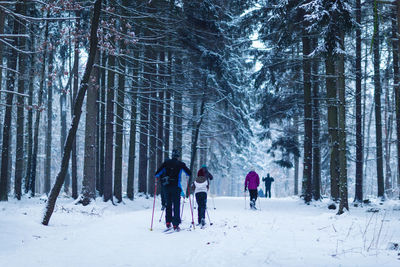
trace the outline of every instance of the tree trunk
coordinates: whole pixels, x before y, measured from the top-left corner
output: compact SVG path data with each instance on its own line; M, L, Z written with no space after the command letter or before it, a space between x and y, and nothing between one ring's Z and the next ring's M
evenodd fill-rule
M349 210L348 201L347 175L347 168L346 129L346 108L345 79L344 73L345 67L345 63L344 54L340 54L338 58L338 92L339 104L338 108L339 116L339 164L340 171L339 182L339 190L340 202L339 207L338 214L342 214L344 209ZM340 45L342 50L345 51L344 42L344 33L341 33L341 41Z
M29 188L29 183L31 175L32 168L33 140L33 97L35 70L35 63L36 57L33 53L30 57L30 64L29 77L28 82L29 80L28 105L27 130L27 150L28 154L25 178L24 192L28 194ZM32 32L31 35L31 41L30 48L33 52L35 48L35 40L33 32L33 27L31 27Z
M107 105L106 124L106 128L105 161L104 189L103 194L103 199L105 203L109 200L112 200L113 172L113 156L114 146L113 148L114 140L114 116L115 80L115 75L113 70L115 67L115 56L108 53L108 67L107 92Z
M363 201L363 155L364 149L363 145L362 116L362 79L361 64L362 56L361 51L362 47L361 38L361 30L360 26L356 28L356 90L355 94L356 102L356 176L355 193L355 197L354 202L359 203ZM356 0L356 22L361 25L361 0Z
M142 89L139 96L140 108L140 124L139 129L140 133L139 142L139 160L138 183L138 192L141 193L147 194L148 190L147 186L148 164L148 147L149 117L149 95L147 94L150 88L150 79L149 74L152 71L149 66L145 63L141 63L140 69L142 69L144 74L143 79L140 84ZM152 58L151 57L149 49L144 48L144 59Z
M170 142L171 117L171 100L172 72L172 53L168 51L168 63L166 72L168 73L168 77L166 82L165 99L165 117L164 136L164 159L165 159L169 158Z
M116 198L118 203L122 203L122 172L123 150L123 136L124 126L123 128L124 121L125 83L126 62L125 61L124 56L120 56L119 59L120 74L118 74L118 84L116 112L116 128L115 139L116 145L115 149L114 184L114 195ZM125 40L120 40L120 48L121 54L124 54L126 49ZM126 29L125 25L122 25L122 32L126 35Z
M337 201L339 197L339 190L338 186L339 174L339 164L338 159L339 155L338 146L338 122L337 99L337 92L335 78L335 64L333 56L329 56L325 59L326 77L327 98L328 114L328 129L329 135L330 157L331 197L334 201Z
M134 200L134 182L135 172L136 150L136 132L137 120L136 122L137 116L137 85L134 84L134 81L132 81L130 99L131 108L130 117L129 153L128 166L127 189L127 196L130 200ZM138 73L139 73L138 69L140 65L138 60L140 54L139 50L134 50L134 54L137 59L132 67L133 75L139 76ZM136 81L136 83L139 83L139 77Z
M32 167L30 180L29 185L29 189L32 197L35 193L36 180L36 176L37 160L39 145L39 133L40 119L42 110L44 86L45 78L45 70L47 55L47 49L48 35L49 29L48 23L46 20L44 40L43 59L41 71L41 78L38 96L38 103L36 109L35 124L34 133L32 161ZM49 12L47 16L49 19Z
M99 69L96 66L92 71L87 90L86 109L85 136L85 147L84 164L82 186L82 194L81 198L80 203L85 206L90 204L91 200L95 199L96 195L95 191L96 187L96 142L96 128L97 106L96 102L98 93L99 85L97 78ZM99 65L99 52L97 52L95 62Z
M177 149L181 151L182 149L182 138L183 134L182 119L183 114L182 111L182 92L175 89L174 94L174 114L173 121L174 119L173 134L173 149ZM183 81L184 77L183 70L183 63L181 59L177 58L176 61L175 71L176 71L175 75L177 76L177 80L179 81Z
M306 203L310 202L312 198L312 185L311 181L312 177L312 125L312 97L311 90L312 92L311 83L311 60L309 59L309 55L311 51L310 43L310 39L307 37L305 32L303 32L302 42L303 50L303 75L304 97L304 141L303 176L303 180L306 186L304 194L304 199Z
M18 62L19 69L18 86L18 93L21 94L17 96L17 109L16 150L15 170L14 187L15 197L19 200L21 199L22 191L22 180L24 168L24 116L25 100L22 94L25 94L25 81L27 80L26 69L26 57L23 53L19 53ZM25 40L17 41L20 48L25 46ZM25 33L24 27L20 27L19 31L22 35ZM23 7L22 13L25 14L25 8Z
M101 10L101 0L96 0L94 7L90 35L90 47L88 59L83 77L82 78L81 85L77 95L74 107L74 114L72 122L64 148L64 151L60 171L57 176L55 183L52 189L47 202L45 214L42 221L42 225L48 225L49 221L54 209L56 201L64 181L67 170L73 143L79 123L80 118L82 111L82 106L85 94L88 87L88 84L91 72L95 59L98 41L97 32Z
M53 88L52 89L53 84L52 76L53 70L53 64L54 52L49 50L49 63L48 70L47 93L47 119L46 142L46 151L45 170L44 189L47 196L50 191L51 183L51 159L52 139L52 133L53 129L52 124L52 118Z
M320 106L319 101L320 97L319 88L319 68L320 62L318 58L314 58L312 62L312 95L313 110L312 114L313 118L312 123L312 136L313 142L312 144L313 148L312 155L313 161L312 165L313 169L312 174L313 192L313 196L315 200L321 200L321 169L320 132ZM317 47L318 43L318 39L315 38L313 41L313 47Z
M399 84L400 80L399 76L397 76L397 84L395 81L395 88L394 86L395 92L395 99L396 121L396 137L397 157L397 188L399 188L399 200L400 198L400 86ZM397 36L398 36L400 35L400 1L396 1L397 5ZM400 38L398 37L397 38L397 54L400 47ZM399 61L399 57L396 61L398 62L394 64L394 66L399 66L398 59Z
M383 163L383 159L382 136L382 129L381 106L381 95L380 72L380 44L379 21L377 7L377 2L378 1L374 0L374 24L373 47L374 71L374 85L375 89L374 91L375 113L375 119L376 141L376 153L377 175L378 193L378 197L384 199L384 186Z
M294 195L298 195L299 193L299 185L298 187L299 181L299 157L295 155L294 158ZM298 116L295 116L293 120L296 141L299 142L299 123Z
M75 31L77 34L75 43L74 54L74 73L73 88L72 99L71 104L72 102L71 108L72 110L75 103L78 89L79 81L79 71L80 49L80 44L79 33L81 29L80 24L80 15L81 15L80 11L76 11L76 18L77 16L76 23ZM76 135L73 145L71 162L72 160L72 181L71 186L73 199L78 199L78 187L77 182L78 184L77 169L77 137ZM74 114L71 109L71 115Z
M100 141L99 149L100 173L98 190L101 197L104 193L104 185L105 163L105 131L106 109L106 72L104 67L100 71L100 92L101 103L100 114L100 138L99 143ZM102 51L102 66L106 66L107 60L106 53Z
M198 114L199 118L195 125L193 139L192 138L191 152L190 169L192 173L192 176L190 176L188 182L186 192L187 196L189 196L190 188L191 183L192 185L193 177L196 175L193 175L194 171L194 166L196 158L197 146L200 128L203 120L203 114L204 116L206 98L207 84L207 77L204 77L204 90L203 95L201 101L200 109L200 113Z

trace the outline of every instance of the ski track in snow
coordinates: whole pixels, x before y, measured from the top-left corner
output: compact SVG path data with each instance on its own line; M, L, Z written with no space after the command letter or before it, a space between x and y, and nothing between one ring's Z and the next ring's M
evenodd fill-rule
M62 266L141 266L277 266L400 266L400 250L390 250L387 245L391 242L400 243L400 202L388 201L381 205L377 203L359 208L350 207L350 212L339 216L335 215L336 211L327 210L327 201L313 203L307 207L299 198L284 198L262 199L256 203L262 209L254 211L244 207L244 199L231 197L215 197L215 211L210 196L208 202L208 210L212 226L206 214L206 229L191 228L191 213L187 199L180 231L165 235L164 217L159 223L161 212L159 198L156 202L153 231L150 231L152 199L139 198L114 206L109 202L105 203L98 199L95 203L85 207L75 205L69 198L60 198L57 202L57 207L47 227L40 224L45 202L38 198L0 202L0 266L38 266L43 267ZM367 212L372 206L381 210L375 213ZM193 210L196 224L197 210Z

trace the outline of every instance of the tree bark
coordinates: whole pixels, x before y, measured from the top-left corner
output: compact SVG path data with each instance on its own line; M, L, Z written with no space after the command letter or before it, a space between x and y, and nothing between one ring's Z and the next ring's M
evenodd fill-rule
M74 109L75 102L78 89L79 81L79 71L80 49L80 42L79 33L81 29L80 24L80 15L81 15L80 11L76 11L76 28L75 26L76 37L74 51L74 64L73 68L74 72L73 88L71 106L71 115L73 114L72 110ZM71 163L72 171L72 179L71 183L72 195L73 199L78 199L78 192L77 161L77 136L76 136L73 144L72 153Z
M364 149L363 145L362 116L362 81L361 62L362 58L361 49L361 26L360 26L356 28L356 90L355 94L356 102L356 174L355 195L354 202L359 203L363 201L363 155ZM361 0L356 0L356 22L361 25Z
M374 72L374 85L375 89L374 92L375 114L376 145L376 161L377 171L378 197L384 199L384 186L383 163L382 133L381 99L380 66L380 40L379 21L377 7L377 2L378 1L374 0L374 23L373 46Z
M349 210L348 201L347 175L347 168L346 129L346 110L345 77L344 71L345 69L345 63L344 54L340 54L338 58L338 93L339 103L338 107L339 117L338 116L339 124L339 166L340 170L339 183L339 190L340 202L339 207L338 214L342 214L344 211L344 209ZM340 38L340 45L343 52L345 50L344 43L344 34L342 31Z
M311 183L312 175L312 111L312 99L311 76L311 60L309 59L309 55L311 52L310 39L305 35L308 33L303 32L302 42L303 50L303 75L304 97L304 141L303 176L303 180L306 186L304 194L304 200L307 204L311 201L312 197L312 181Z
M15 197L19 200L21 199L22 191L22 180L24 168L24 118L25 98L20 94L25 94L25 81L27 80L26 69L26 57L23 53L19 53L18 60L19 71L18 84L18 92L20 95L17 96L17 113L16 148L15 175L14 180L14 187ZM17 41L20 48L25 47L25 40ZM25 32L24 27L20 27L19 32L24 35ZM25 7L21 11L24 16L25 13Z
M82 110L82 106L85 94L88 87L88 84L95 58L98 43L97 32L101 10L101 0L96 0L94 7L90 35L90 47L88 59L83 77L82 78L80 88L78 92L74 107L74 114L72 122L64 148L64 152L61 164L61 168L58 174L54 185L52 189L47 202L45 214L42 221L42 225L48 225L49 221L54 209L56 201L64 181L67 170L73 143L79 123Z
M115 67L115 56L108 53L108 66L107 91L107 102L106 125L106 131L105 136L106 140L105 149L105 167L104 184L103 199L105 203L109 200L112 200L113 172L113 163L114 155L113 157L114 145L114 114L115 82L115 75L113 70Z
M53 129L52 124L52 116L53 90L52 85L53 87L53 80L52 80L54 52L49 50L49 64L48 68L47 95L47 119L46 142L46 151L45 170L44 189L46 194L50 193L51 181L51 160L52 140L52 133Z
M312 106L312 114L313 118L312 123L312 137L313 141L312 144L313 148L312 155L313 160L312 167L313 169L312 174L313 194L314 200L321 200L321 168L320 131L320 106L319 101L320 97L319 88L319 68L320 62L318 58L314 58L312 62ZM315 38L313 41L313 47L317 47L318 43L318 39Z
M96 129L97 105L96 103L99 85L97 78L98 68L94 67L92 71L91 76L89 80L89 85L87 89L86 110L85 135L85 145L84 164L82 186L82 195L80 201L81 204L85 206L90 204L91 200L95 200L96 195L95 189L96 181ZM99 63L99 52L97 52L95 62Z
M100 96L101 100L100 117L100 140L99 149L100 173L98 189L100 197L104 195L104 185L105 163L105 132L106 110L106 72L104 67L100 71L100 92L101 90ZM106 53L102 51L102 66L106 66L107 60Z
M329 136L330 158L330 166L331 198L335 201L337 201L339 197L339 190L338 186L339 176L339 164L338 159L339 155L338 146L339 145L338 138L338 126L337 95L337 91L335 79L335 63L334 58L331 53L328 52L330 56L325 59L326 79L327 96L328 116L328 130Z

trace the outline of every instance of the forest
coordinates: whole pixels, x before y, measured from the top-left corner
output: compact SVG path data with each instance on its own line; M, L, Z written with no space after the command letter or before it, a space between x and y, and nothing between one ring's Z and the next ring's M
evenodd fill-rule
M0 1L0 201L46 195L49 217L58 195L73 198L77 204L87 205L97 197L115 204L154 195L155 171L175 147L182 151L182 159L194 173L205 163L216 177L212 190L215 195L242 196L244 176L252 168L286 178L276 182L279 187L275 196L298 196L306 203L328 198L339 205L338 215L375 197L382 201L400 198L400 84L399 61L400 1L322 0L238 0L234 1L224 0L99 0L93 1L61 0Z

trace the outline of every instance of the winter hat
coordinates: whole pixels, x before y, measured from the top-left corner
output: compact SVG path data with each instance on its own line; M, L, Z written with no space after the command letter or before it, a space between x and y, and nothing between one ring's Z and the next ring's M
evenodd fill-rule
M180 156L180 151L177 149L173 149L172 152L172 158L179 158Z
M208 167L204 164L200 167L202 168L206 168Z

